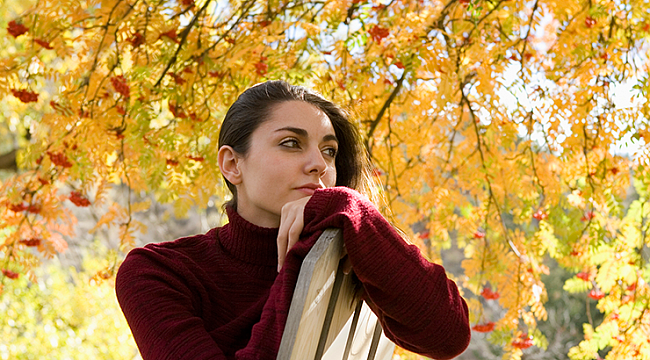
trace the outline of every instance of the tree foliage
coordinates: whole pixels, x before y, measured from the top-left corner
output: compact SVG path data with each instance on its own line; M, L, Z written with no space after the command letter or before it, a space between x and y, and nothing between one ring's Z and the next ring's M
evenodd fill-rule
M141 359L127 323L122 314L114 294L114 289L110 281L88 280L105 260L101 257L88 256L83 265L87 271L79 272L73 268L66 269L54 261L36 270L42 278L38 284L31 283L24 277L6 283L4 290L6 292L0 300L0 334L3 340L0 344L0 359L80 359L113 359L117 360L132 359Z
M174 202L177 215L184 215L191 206L205 207L210 197L225 197L216 163L218 126L228 105L247 87L270 78L308 85L346 108L360 128L390 209L402 227L432 260L440 261L440 252L456 243L464 252L463 275L456 278L470 304L472 325L505 349L508 358L520 358L529 346L546 347L546 341L536 323L546 318L545 258L550 257L577 276L566 281L564 290L596 300L605 320L584 324L585 340L569 352L571 359L650 357L650 295L649 238L650 129L647 122L649 12L644 1L512 0L387 1L345 0L317 1L287 0L252 1L43 0L24 8L5 9L0 32L0 94L6 102L4 120L17 151L18 172L2 181L0 195L3 285L15 277L30 276L38 255L51 256L66 249L64 237L73 235L74 218L64 204L105 209L96 226L119 226L123 248L128 249L139 231L147 231L132 215L147 208L149 203L136 203L129 194L123 203L104 204L107 189L120 183L135 193L153 193L160 202ZM482 310L486 302L498 302L506 314L492 319ZM112 276L113 266L101 274Z

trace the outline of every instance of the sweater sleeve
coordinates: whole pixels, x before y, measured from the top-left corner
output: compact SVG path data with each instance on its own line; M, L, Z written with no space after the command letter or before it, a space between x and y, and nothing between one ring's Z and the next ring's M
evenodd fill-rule
M117 274L115 290L119 303L131 329L141 354L144 360L187 359L201 359L226 360L225 356L206 330L202 319L196 315L191 290L182 274L182 267L173 259L163 256L147 248L139 248L131 251L121 266Z
M306 206L304 216L305 225L304 232L317 232L331 227L342 228L345 245L353 270L361 282L368 297L368 304L378 317L387 336L398 345L410 351L437 359L448 359L457 356L467 348L471 335L466 302L460 295L455 283L447 277L444 268L425 259L416 246L407 244L370 201L352 189L341 187L335 187L316 191Z

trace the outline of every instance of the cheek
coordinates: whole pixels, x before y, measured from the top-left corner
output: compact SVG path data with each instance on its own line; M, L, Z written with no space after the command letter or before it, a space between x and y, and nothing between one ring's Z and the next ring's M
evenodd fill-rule
M328 168L328 169L322 180L325 186L328 187L334 187L336 184L337 176L336 167L332 166Z

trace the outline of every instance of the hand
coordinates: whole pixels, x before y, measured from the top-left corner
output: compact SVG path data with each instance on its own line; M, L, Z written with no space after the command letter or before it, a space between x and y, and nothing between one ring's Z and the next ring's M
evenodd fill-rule
M282 207L280 224L277 241L278 255L278 272L279 272L285 260L287 253L297 242L304 227L304 209L311 196L292 201L287 203Z

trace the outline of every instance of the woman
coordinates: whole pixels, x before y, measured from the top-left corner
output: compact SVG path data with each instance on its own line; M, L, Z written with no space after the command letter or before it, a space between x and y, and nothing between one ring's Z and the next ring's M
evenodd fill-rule
M427 262L415 246L406 243L366 197L353 188L368 194L367 163L358 134L341 109L312 91L280 81L269 81L246 90L228 110L220 131L218 161L221 172L234 198L226 206L229 223L206 233L165 243L152 244L131 251L120 268L116 283L117 297L144 359L275 359L301 262L322 231L331 227L341 228L349 261L364 290L364 299L379 318L386 335L400 347L437 359L453 358L468 346L470 335L467 305L441 266Z

